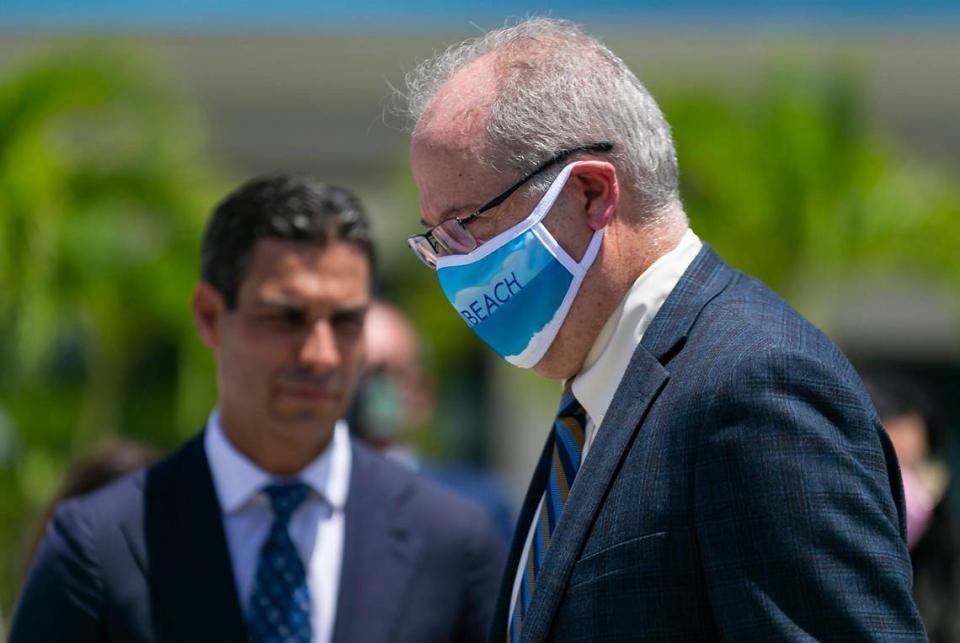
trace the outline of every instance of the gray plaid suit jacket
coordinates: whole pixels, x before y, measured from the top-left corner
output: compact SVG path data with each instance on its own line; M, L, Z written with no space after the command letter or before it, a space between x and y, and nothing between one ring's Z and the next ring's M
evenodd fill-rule
M617 390L602 426L579 472L545 558L522 632L522 641L675 641L926 640L911 594L911 566L906 546L903 491L894 451L854 370L836 346L763 285L728 266L705 245L645 334ZM551 445L548 441L525 502L500 595L490 640L504 641L514 574L533 512L544 488Z

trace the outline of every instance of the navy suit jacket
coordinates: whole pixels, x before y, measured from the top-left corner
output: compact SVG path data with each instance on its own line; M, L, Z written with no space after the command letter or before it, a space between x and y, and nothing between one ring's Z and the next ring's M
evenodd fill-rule
M54 516L21 597L12 625L11 643L95 642L244 643L247 639L219 507L201 437L196 438L159 464L86 496L63 503ZM499 543L482 509L383 459L355 442L346 511L343 561L333 642L340 643L479 641L487 632L502 568Z
M906 546L903 492L895 454L852 367L833 343L760 283L728 267L705 245L646 331L617 389L611 405L578 474L546 554L522 629L522 641L674 641L925 640L924 631L911 597L911 566ZM504 641L514 574L534 509L543 492L553 443L548 441L521 512L490 640Z

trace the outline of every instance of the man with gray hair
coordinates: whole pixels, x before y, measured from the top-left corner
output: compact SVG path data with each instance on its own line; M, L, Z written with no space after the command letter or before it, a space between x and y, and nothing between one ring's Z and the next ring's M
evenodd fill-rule
M475 333L510 363L565 382L561 403L522 509L491 635L494 641L785 640L925 640L910 593L911 568L904 538L903 494L895 454L853 369L834 344L759 282L729 267L690 230L678 195L677 164L669 127L652 96L614 53L567 21L533 19L452 47L410 74L406 97L415 122L410 157L426 231L408 240L416 254L436 274L445 295Z

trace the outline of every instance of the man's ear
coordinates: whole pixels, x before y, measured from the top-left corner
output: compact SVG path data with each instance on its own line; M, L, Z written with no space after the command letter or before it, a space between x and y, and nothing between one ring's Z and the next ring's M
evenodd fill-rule
M580 161L572 168L571 179L576 181L583 194L588 226L595 231L607 226L616 214L619 205L620 192L616 168L610 162L598 161Z
M220 339L219 322L227 312L224 298L211 284L201 281L194 288L192 305L194 322L201 341L212 350L216 350L219 346Z

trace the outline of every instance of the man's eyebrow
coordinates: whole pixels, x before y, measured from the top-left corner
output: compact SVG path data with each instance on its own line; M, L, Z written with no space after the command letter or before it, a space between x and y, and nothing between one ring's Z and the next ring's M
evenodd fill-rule
M368 310L369 306L367 303L359 306L338 309L333 312L333 316L337 318L346 318L361 317L365 316Z
M263 307L280 307L299 310L305 307L301 301L284 295L260 295L254 302L256 306Z

